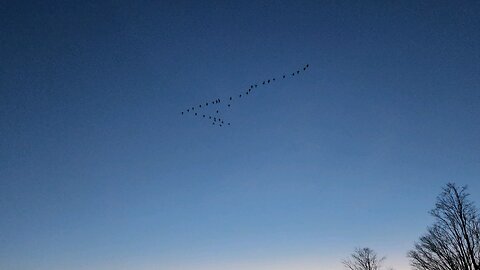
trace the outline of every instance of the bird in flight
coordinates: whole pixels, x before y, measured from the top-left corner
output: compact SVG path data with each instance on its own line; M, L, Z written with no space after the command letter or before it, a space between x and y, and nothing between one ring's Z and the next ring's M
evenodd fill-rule
M220 106L221 100L220 98L216 98L211 101L205 102L205 106L202 106L203 102L197 106L198 110L208 110L208 105L216 105L214 110L215 114L214 112L215 117L206 113L207 114L202 114L202 118L207 118L211 120L213 118L212 126L217 122L217 116L223 117L222 114L223 110L217 107ZM229 102L225 108L224 106L224 110L227 110L231 108L232 103L239 102L242 97L243 92L238 94L238 99L234 100L233 96L230 95L228 98ZM248 89L244 92L244 96L252 96L253 92L250 91L258 87L258 83L252 83ZM291 76L299 75L300 73L309 70L309 64L306 65L299 69L291 73ZM195 112L195 106L187 108L185 111L181 111L181 115L185 116L191 112L189 111L194 112L195 117L199 114ZM272 79L263 80L260 86L267 85L276 81L275 77L271 77ZM218 117L218 125L216 126L222 127L226 126L225 125L225 122ZM284 79L288 77L284 74L280 76ZM229 122L227 122L226 125L229 126L232 124Z

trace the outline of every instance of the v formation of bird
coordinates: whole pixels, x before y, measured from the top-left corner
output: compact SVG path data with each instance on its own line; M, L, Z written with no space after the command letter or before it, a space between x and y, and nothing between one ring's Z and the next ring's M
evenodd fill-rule
M254 91L263 86L286 79L294 77L305 71L309 68L309 64L307 64L302 68L297 70L291 73L284 74L278 77L275 77L251 84L246 90L241 92L235 96L230 96L224 99L216 98L209 101L206 101L195 106L190 107L183 111L181 111L181 115L187 115L189 114L211 122L212 125L220 127L229 126L232 124L226 121L221 115L221 111L218 107L222 102L227 104L226 110L227 109L231 108L232 104L241 99L249 96ZM212 108L210 107L214 107L214 113L209 114L204 112L207 108Z

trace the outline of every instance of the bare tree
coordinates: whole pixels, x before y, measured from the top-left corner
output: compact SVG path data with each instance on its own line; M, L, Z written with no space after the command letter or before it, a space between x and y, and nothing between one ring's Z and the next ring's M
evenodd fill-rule
M466 191L466 187L458 188L455 184L449 183L438 197L435 208L429 212L434 217L435 222L419 240L408 254L411 260L411 264L415 270L480 270L480 220L475 206L468 198L469 194Z
M351 258L342 261L345 267L351 270L376 270L380 269L382 263L385 257L379 258L375 251L369 248L357 248L351 256Z

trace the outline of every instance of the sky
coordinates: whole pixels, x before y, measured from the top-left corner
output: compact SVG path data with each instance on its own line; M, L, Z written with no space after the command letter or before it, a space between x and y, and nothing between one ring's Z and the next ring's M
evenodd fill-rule
M480 205L480 3L476 1L134 1L2 1L0 11L0 269L19 270L101 269L140 270L214 270L218 269L245 270L342 269L341 261L357 247L369 247L388 258L384 264L399 270L410 269L406 253L433 220L428 214L444 184L451 182L468 186L473 201ZM215 98L224 99L247 89L252 84L308 65L309 69L297 76L260 88L222 114L232 125L220 128L191 115L180 115L185 109Z

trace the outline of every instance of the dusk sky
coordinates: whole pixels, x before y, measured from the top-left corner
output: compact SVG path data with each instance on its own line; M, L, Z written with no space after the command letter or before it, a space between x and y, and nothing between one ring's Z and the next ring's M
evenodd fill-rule
M432 221L428 213L446 182L468 185L472 200L480 204L480 1L230 1L1 1L0 12L0 270L288 270L343 270L342 261L357 247L369 247L388 258L384 264L399 270L411 269L406 254ZM311 67L297 76L263 87L235 104L222 114L232 125L221 128L192 115L180 115L187 108L215 98L224 98L246 90L253 83L304 67L307 63Z

